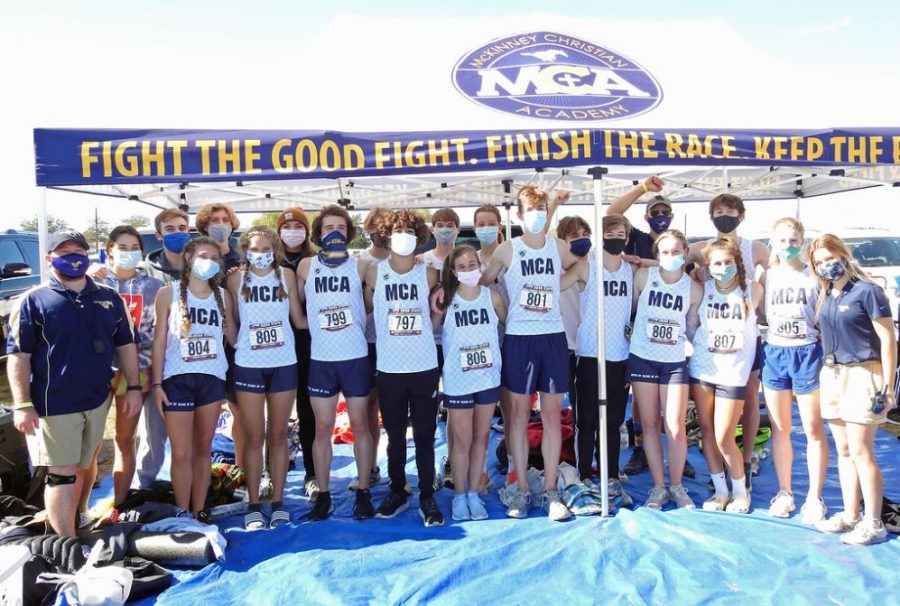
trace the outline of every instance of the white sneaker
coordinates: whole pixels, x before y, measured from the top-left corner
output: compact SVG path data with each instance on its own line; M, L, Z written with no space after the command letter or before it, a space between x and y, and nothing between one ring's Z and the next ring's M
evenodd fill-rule
M549 519L556 521L561 521L571 517L571 513L566 506L561 500L557 490L545 490L542 495L542 509L547 510Z
M471 519L468 502L467 498L465 494L456 494L453 498L451 508L452 520L462 521Z
M749 495L740 495L736 496L732 496L731 500L724 510L729 513L745 514L749 513L751 504Z
M650 491L644 505L649 508L659 510L661 510L663 506L669 502L668 490L663 486L653 486Z
M822 499L815 499L807 498L804 504L801 508L801 520L803 524L812 525L817 523L826 519L827 511L827 507Z
M850 531L841 535L840 539L843 544L863 546L871 545L883 542L887 540L887 533L882 520L873 520L865 519L860 522Z
M702 508L706 511L724 511L730 500L730 495L726 493L722 494L716 493L705 501L704 502Z
M847 533L851 531L859 524L860 520L848 520L845 515L845 512L839 512L826 519L819 521L814 524L815 528L821 532L829 534Z
M770 506L768 510L768 514L777 518L788 518L791 512L795 511L795 502L792 493L781 489L770 502Z
M466 496L467 499L469 512L472 520L484 520L489 517L483 501L479 497L477 493L469 492Z
M682 484L677 485L672 485L669 490L669 495L679 508L692 509L696 509L696 504L694 503L687 490Z
M531 493L528 489L524 490L519 489L513 494L508 507L506 515L513 518L523 519L528 517L528 512L531 506Z

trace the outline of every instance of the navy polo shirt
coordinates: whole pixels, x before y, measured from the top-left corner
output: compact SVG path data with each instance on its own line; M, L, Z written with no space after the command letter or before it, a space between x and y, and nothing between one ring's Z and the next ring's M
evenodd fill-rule
M654 241L650 234L633 227L632 228L629 236L629 240L624 252L629 255L635 255L643 259L654 259L653 247Z
M824 299L819 318L824 353L834 355L837 364L857 363L881 359L881 350L880 341L873 327L873 319L892 317L888 300L881 287L870 282L850 280L837 298L831 296L831 287Z
M54 277L48 283L27 291L17 301L10 315L7 353L31 353L30 393L35 410L41 417L87 411L102 405L109 394L114 354L117 347L137 342L137 336L130 316L120 296L111 288L97 284L88 277L86 287L79 293L70 291Z

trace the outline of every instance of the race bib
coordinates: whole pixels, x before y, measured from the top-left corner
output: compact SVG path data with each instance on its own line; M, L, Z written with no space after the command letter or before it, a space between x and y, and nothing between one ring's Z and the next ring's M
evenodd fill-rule
M349 306L327 308L318 313L319 326L322 330L333 331L338 331L347 328L353 324L353 319Z
M463 372L493 367L493 362L492 353L489 344L485 343L480 345L462 348L460 350L460 364Z
M743 332L738 332L726 330L719 330L711 329L708 334L707 341L707 347L709 352L718 353L734 353L740 351L744 348L744 343Z
M646 334L651 343L655 343L669 345L675 345L679 341L680 335L680 327L679 323L670 321L650 319L646 327Z
M217 342L214 337L205 335L191 335L193 336L181 340L181 355L184 362L194 362L216 358L218 353L217 346Z
M801 339L806 337L808 333L808 326L805 318L795 318L777 317L775 323L770 328L776 336L787 339Z
M545 287L525 285L520 294L520 305L527 310L545 313L551 311L553 307L553 292L551 287Z
M421 334L423 325L421 309L391 309L388 315L389 329L390 336L413 336Z
M256 324L250 324L248 333L251 350L255 350L279 347L283 346L285 343L283 326L281 321Z

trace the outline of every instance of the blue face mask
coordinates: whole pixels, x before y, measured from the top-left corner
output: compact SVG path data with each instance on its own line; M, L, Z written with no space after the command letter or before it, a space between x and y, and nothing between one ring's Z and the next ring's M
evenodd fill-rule
M485 245L491 245L497 241L499 231L497 226L487 226L481 227L475 229L476 236L481 243Z
M682 254L677 256L665 257L659 259L659 266L666 271L676 271L684 265L685 261L685 257Z
M346 237L336 230L327 234L321 240L321 250L318 255L321 262L329 266L336 267L346 261L348 257L347 244Z
M217 262L206 258L199 257L194 259L191 270L194 276L202 280L208 280L214 277L219 273L220 267Z
M181 253L191 238L190 232L174 232L163 235L163 246L169 251L173 253Z
M834 282L840 279L846 273L846 267L841 260L832 260L816 267L816 271L819 276L827 281Z
M582 257L588 254L591 248L592 243L590 238L584 237L570 241L570 250L575 256Z
M658 216L649 218L648 223L652 231L658 234L662 233L668 229L673 218L669 216L660 215Z
M86 255L75 253L71 253L66 255L60 256L52 259L51 264L59 273L68 278L81 278L86 272L90 263L90 258Z
M737 265L731 262L730 264L716 268L710 267L709 272L714 279L721 282L730 282L737 274Z

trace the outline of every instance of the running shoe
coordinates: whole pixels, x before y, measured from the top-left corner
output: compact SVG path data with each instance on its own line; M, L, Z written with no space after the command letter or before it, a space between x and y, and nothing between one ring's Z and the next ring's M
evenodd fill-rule
M860 522L850 531L843 534L840 538L841 542L845 544L862 546L871 545L883 542L887 540L887 533L882 520L871 520L865 519Z
M248 512L244 517L244 528L248 531L257 531L266 528L266 521L261 511L257 510Z
M454 486L450 462L448 457L442 457L442 462L440 470L435 479L435 490L439 490L442 486L453 490Z
M726 493L723 494L717 493L704 501L702 508L706 511L724 511L730 501L730 495Z
M635 446L629 459L626 463L622 470L626 475L631 476L637 475L647 468L647 461L645 452L642 446Z
M467 497L465 493L461 494L456 494L453 498L451 506L451 515L453 520L460 521L470 520L471 518Z
M354 520L363 520L373 518L375 514L374 508L371 499L371 494L369 489L358 489L355 494L355 501L352 516Z
M444 526L444 518L433 496L426 497L420 496L419 501L420 501L419 514L423 521L425 527Z
M477 493L468 492L466 496L467 498L468 507L470 514L472 520L483 520L488 518L489 516L483 501L479 497Z
M692 479L696 477L696 470L688 460L686 460L684 465L683 472L684 476Z
M847 520L844 512L839 512L826 519L819 521L814 524L815 528L821 532L829 534L837 534L850 532L860 523L860 519L852 520Z
M376 485L380 482L382 478L380 472L380 467L375 466L377 467L370 472L369 481L369 489ZM359 478L355 477L348 486L348 490L352 491L356 491L359 487Z
M608 489L610 498L616 500L619 507L631 508L633 505L633 499L625 490L620 481L616 479L610 479L608 482Z
M895 407L887 413L886 418L886 422L900 425L900 407Z
M791 512L795 511L795 502L792 493L781 489L770 502L770 506L768 510L768 514L777 518L788 518Z
M668 490L663 486L653 486L650 491L644 505L649 508L659 510L669 502Z
M729 513L746 514L750 512L750 501L749 496L743 495L733 497L724 510Z
M562 501L557 490L545 490L542 494L542 509L548 512L548 517L553 521L561 521L571 517L572 514Z
M669 489L669 495L679 508L690 509L695 509L696 505L693 501L685 487L681 484L677 485L672 485Z
M84 512L79 512L78 516L77 525L77 529L87 529L91 527L95 522L93 518L92 518Z
M276 508L271 513L269 527L271 529L275 529L283 525L290 523L291 519L289 512L282 508Z
M531 491L519 489L513 495L508 506L506 516L519 519L523 519L528 517L528 512L531 506Z
M398 493L391 491L380 504L374 516L380 519L388 519L392 518L408 509L408 498L406 494L402 493Z
M304 489L306 495L310 501L315 501L319 493L319 488L315 476L307 476L304 480Z
M804 524L813 525L826 519L827 511L827 507L822 499L812 499L808 497L801 509L801 522Z
M329 492L319 492L312 509L308 517L309 521L323 521L329 518L333 510L332 501L331 496Z

